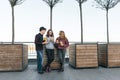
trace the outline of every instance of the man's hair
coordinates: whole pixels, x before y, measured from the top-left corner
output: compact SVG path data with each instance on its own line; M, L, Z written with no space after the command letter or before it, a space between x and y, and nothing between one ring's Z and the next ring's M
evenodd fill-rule
M42 27L40 27L39 31L46 30L46 28Z

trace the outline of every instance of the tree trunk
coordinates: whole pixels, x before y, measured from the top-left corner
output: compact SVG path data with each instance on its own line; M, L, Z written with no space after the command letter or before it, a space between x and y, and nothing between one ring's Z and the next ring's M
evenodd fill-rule
M14 30L14 7L12 5L12 44L14 44L14 35L15 37Z
M109 45L109 29L108 16L108 10L106 10L106 20L107 32L107 42Z
M82 5L81 0L79 0L80 13L80 17L81 29L81 44L83 44L83 26L82 13Z
M50 29L52 29L52 9L54 8L50 7Z

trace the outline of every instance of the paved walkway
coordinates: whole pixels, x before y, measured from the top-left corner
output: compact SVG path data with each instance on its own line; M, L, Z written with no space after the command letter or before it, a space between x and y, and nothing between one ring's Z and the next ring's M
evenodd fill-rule
M74 69L68 66L70 65L66 64L65 65L65 71L63 72L58 72L55 70L54 70L50 73L45 73L41 75L37 73L36 67L35 63L34 65L32 64L30 65L29 65L27 69L25 71L21 72L0 72L0 80L120 80L120 68L103 68L103 67L92 69Z

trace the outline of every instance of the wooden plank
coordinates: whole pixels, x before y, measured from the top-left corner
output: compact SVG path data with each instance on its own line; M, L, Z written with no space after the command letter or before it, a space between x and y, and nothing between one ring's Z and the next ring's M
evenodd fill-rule
M86 56L84 55L89 56L95 55L96 57L97 55L97 53L85 52L87 53L76 53L77 56Z
M79 67L85 67L83 68L88 67L97 67L98 65L96 63L92 64L94 63L90 64L91 63L87 64L76 64L78 68Z
M96 55L86 56L88 55L84 56L85 55L81 56L77 56L77 59L97 59L97 56Z
M109 44L108 47L108 66L111 67L115 67L120 66L120 44Z
M78 53L97 53L97 50L81 50L77 49L76 52L76 53L80 54Z
M93 62L93 63L98 61L96 60L98 59L76 59L77 64L78 63L81 62L82 63Z
M83 50L89 49L90 50L94 50L98 48L96 46L92 47L94 46L82 46L84 45L80 46L82 45L78 45L77 44L76 49Z

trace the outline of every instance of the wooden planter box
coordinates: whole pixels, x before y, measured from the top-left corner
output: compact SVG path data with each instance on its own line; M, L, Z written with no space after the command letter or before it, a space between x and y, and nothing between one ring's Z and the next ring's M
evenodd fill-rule
M99 53L99 65L106 67L120 67L120 43L112 43L108 44L98 44L98 48L99 47L98 49Z
M97 44L72 44L70 45L69 62L70 66L74 67L75 68L91 68L98 67L98 61L97 48Z
M0 71L21 71L25 69L27 67L28 63L28 46L27 45L19 44L13 44L15 45L9 44L0 44Z
M60 65L58 61L57 50L55 48L54 56L54 60L51 64L51 69L57 69L61 66ZM47 57L45 51L44 52L44 64L43 62L44 66L45 66L47 62Z

